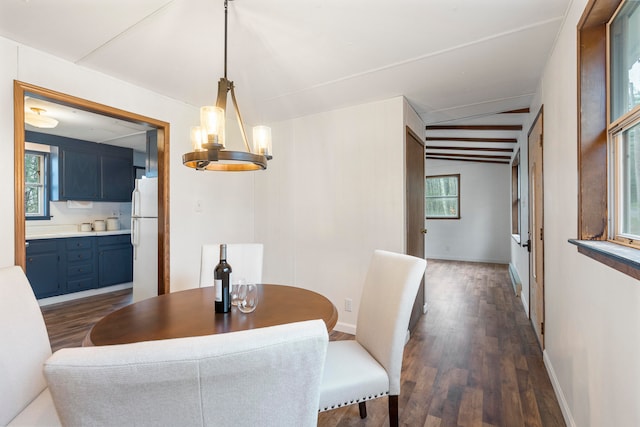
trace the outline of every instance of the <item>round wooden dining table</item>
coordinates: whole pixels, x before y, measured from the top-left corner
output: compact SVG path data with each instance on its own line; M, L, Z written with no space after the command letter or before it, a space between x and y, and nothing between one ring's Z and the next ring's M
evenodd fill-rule
M233 307L230 313L214 313L215 292L213 286L180 291L146 299L126 306L106 316L94 325L85 338L83 346L121 344L145 341L206 335L239 331L307 320L323 319L329 331L333 330L338 318L336 307L325 297L313 291L284 285L262 284L258 285L259 301L255 311L246 314Z

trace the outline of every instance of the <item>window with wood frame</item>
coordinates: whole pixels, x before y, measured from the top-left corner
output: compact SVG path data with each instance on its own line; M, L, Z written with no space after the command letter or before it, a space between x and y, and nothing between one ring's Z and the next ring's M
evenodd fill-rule
M632 90L627 79L635 81L634 63L631 58L637 53L638 33L637 28L627 36L636 39L634 48L630 39L621 42L615 28L609 33L614 18L626 7L624 22L620 30L629 30L636 25L638 0L589 0L577 27L578 73L578 162L579 182L578 205L578 238L569 242L576 244L579 252L630 276L640 279L640 265L638 248L628 247L614 237L622 230L633 230L634 225L630 218L634 216L636 183L634 165L636 154L631 152L637 144L637 123L638 105L632 100L636 85ZM607 60L610 53L618 55L619 63L613 57L611 65ZM622 45L609 50L610 43ZM608 76L614 69L618 76ZM618 104L614 109L612 102Z
M44 152L30 151L25 151L25 161L24 165L25 175L25 218L28 220L50 219L49 212L48 175L49 154Z
M607 34L608 44L608 94L608 98L609 192L609 238L613 241L640 248L640 0L625 0L609 22Z
M427 176L425 188L426 194L426 201L425 206L427 219L460 219L460 174L453 175L449 175Z
M512 188L511 198L512 212L511 210L512 224L512 235L518 239L519 242L520 236L521 206L520 173L520 153L519 149L513 160L511 167L511 190Z

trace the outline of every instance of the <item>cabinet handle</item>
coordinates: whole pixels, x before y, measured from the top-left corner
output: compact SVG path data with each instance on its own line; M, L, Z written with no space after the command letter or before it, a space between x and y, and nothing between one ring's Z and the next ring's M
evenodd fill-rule
M28 260L29 262L33 262L33 258L29 258Z

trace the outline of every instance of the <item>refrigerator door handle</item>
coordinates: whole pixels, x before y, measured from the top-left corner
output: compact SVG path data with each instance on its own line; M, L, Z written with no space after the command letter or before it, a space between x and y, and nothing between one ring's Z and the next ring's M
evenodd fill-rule
M135 216L139 216L140 214L140 192L137 188L137 185L136 188L132 193L132 215Z
M131 243L133 247L133 255L134 261L137 257L137 248L139 245L140 236L139 235L139 226L138 221L136 218L132 218L131 221Z

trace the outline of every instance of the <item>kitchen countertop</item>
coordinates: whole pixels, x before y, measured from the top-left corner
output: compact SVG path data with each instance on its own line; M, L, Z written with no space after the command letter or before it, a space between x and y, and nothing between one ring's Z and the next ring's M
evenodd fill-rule
M114 235L131 234L131 229L119 229L121 230L107 231L94 231L86 232L67 230L56 231L50 230L45 231L43 230L35 230L31 233L28 229L25 236L26 240L52 239L57 238L87 237L94 236L105 236Z

